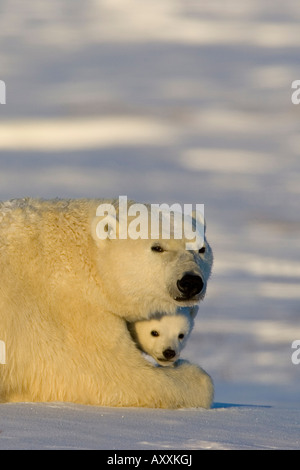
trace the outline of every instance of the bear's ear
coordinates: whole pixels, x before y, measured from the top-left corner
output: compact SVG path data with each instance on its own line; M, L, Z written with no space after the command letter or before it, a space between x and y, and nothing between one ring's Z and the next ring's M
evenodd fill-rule
M117 239L117 232L118 222L116 216L112 214L108 214L104 216L96 216L92 221L92 236L97 242L102 240L111 239Z

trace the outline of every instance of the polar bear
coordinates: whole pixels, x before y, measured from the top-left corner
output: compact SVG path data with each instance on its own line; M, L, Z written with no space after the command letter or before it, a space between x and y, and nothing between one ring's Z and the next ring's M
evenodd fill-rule
M186 343L194 325L194 319L198 311L198 306L179 308L175 315L167 315L159 313L148 320L143 320L128 324L128 328L139 349L148 355L153 357L158 364L162 366L174 365Z
M193 251L186 249L185 239L137 239L117 237L99 238L97 227L103 218L98 211L98 206L109 202L116 208L116 223L112 228L107 226L107 233L119 229L118 221L119 201L98 199L48 200L26 198L0 203L0 258L1 276L0 299L0 340L4 342L6 350L6 364L0 364L0 402L33 401L65 401L92 405L160 408L200 407L209 408L213 399L213 384L209 375L199 367L186 361L174 368L161 368L149 363L135 346L127 327L127 323L150 318L157 310L171 316L178 307L191 307L204 297L212 265L212 252L206 238L202 247Z

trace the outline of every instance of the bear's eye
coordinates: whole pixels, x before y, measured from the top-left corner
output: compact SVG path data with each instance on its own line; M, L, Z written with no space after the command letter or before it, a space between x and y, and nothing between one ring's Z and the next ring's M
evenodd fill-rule
M206 249L206 247L204 246L201 248L200 248L198 252L201 254L205 253Z
M152 251L161 253L165 251L164 250L160 245L153 245L151 248Z
M183 339L184 338L184 334L182 333L178 335L179 340L180 339Z
M159 336L159 334L156 330L152 330L151 333L152 336L157 337Z

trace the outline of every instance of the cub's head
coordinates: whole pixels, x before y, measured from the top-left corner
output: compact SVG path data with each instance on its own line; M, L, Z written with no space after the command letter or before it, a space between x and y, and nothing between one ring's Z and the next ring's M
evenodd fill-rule
M134 323L128 323L128 328L133 338L137 345L142 351L151 356L162 366L172 365L179 357L182 350L185 345L193 327L194 319L198 310L198 306L190 308L187 307L178 309L178 313L174 315L164 315L158 314L148 320L139 321Z
M128 202L128 210L125 218L118 204L110 214L107 210L98 210L97 214L92 221L92 231L94 246L93 250L96 261L97 274L102 291L102 301L106 303L107 310L116 314L131 322L149 318L157 312L162 312L166 314L175 314L178 307L191 307L198 304L205 296L208 281L211 272L213 259L212 251L206 238L204 217L190 216L191 226L195 225L197 230L201 233L201 237L194 236L195 242L189 243L194 237L188 237L185 224L180 237L176 231L175 216L170 218L170 231L169 236L165 236L163 225L156 231L153 221L152 205L140 205ZM184 222L189 218L181 217Z

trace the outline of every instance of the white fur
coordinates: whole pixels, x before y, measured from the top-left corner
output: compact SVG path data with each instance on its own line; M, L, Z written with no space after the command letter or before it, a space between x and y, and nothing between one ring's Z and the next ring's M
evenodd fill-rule
M0 204L0 259L1 277L0 300L0 340L5 343L6 353L5 364L0 364L0 401L64 401L106 406L132 406L169 408L190 407L210 407L213 397L213 387L210 376L198 366L185 362L171 368L156 367L144 358L137 348L127 328L127 322L147 319L157 311L173 315L179 307L194 306L204 295L212 264L212 255L208 243L205 255L186 251L185 240L158 240L166 248L163 253L152 252L153 240L99 240L95 229L100 217L95 213L102 200L48 200L24 199ZM202 293L191 300L181 299L177 287L177 281L186 270L201 274L205 285Z
M144 352L154 358L158 364L164 366L173 365L179 357L182 350L185 346L194 324L194 318L198 310L198 306L191 308L187 307L179 309L175 315L169 315L159 314L148 320L139 321L128 325L130 331L139 348Z

